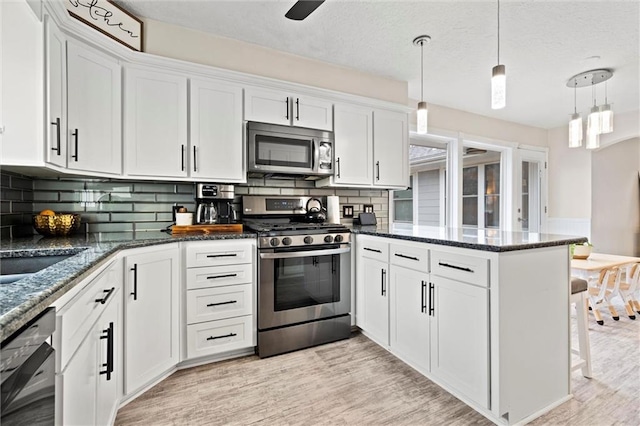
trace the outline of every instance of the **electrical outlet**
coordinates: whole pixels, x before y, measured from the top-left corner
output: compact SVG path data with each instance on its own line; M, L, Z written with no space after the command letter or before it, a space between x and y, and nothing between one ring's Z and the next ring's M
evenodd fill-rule
M176 220L176 213L177 213L179 209L183 208L185 206L174 204L172 207L172 219L175 224Z
M343 205L343 217L346 218L353 218L354 214L354 207L351 205Z
M374 212L374 208L372 204L367 204L363 205L363 211L366 213L372 213Z

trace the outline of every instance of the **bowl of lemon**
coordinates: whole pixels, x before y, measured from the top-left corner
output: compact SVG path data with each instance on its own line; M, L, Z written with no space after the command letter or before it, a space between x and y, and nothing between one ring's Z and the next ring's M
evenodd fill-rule
M58 237L63 236L67 236L79 229L81 221L79 214L71 213L56 213L55 211L46 209L33 216L33 226L38 233L45 236L53 236Z

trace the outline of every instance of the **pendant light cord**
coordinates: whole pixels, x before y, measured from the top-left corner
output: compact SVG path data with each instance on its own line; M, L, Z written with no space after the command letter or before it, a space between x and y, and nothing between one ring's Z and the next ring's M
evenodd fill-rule
M577 97L576 92L577 94L577 79L574 79L574 114L577 114L577 106L576 108Z
M497 0L497 33L498 37L497 48L497 52L498 66L500 63L500 0Z
M421 54L421 102L423 102L424 94L423 81L424 83L423 71L424 65L423 52L424 40L422 40L421 42L420 40Z

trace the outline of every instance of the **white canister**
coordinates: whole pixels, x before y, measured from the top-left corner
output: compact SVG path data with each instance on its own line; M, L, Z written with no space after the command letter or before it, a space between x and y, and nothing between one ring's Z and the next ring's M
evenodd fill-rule
M176 213L176 225L181 226L185 226L192 225L193 223L193 213Z
M339 196L327 196L327 221L332 224L340 224L339 200Z

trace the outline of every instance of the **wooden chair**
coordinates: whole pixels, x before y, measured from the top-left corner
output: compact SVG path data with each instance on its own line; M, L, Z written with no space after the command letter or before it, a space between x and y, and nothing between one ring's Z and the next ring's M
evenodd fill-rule
M578 349L571 348L571 352L579 357L578 361L572 363L571 370L581 369L584 377L591 378L592 374L590 351L590 345L588 331L588 325L587 302L586 296L588 288L587 281L579 278L571 277L571 290L570 303L575 304L578 335Z
M640 288L640 263L636 263L628 269L625 281L621 282L619 288L619 294L624 302L625 309L630 319L635 320L635 315L634 310L640 315L640 303L636 298L636 293Z
M600 273L597 284L593 287L589 287L588 292L588 298L590 307L594 314L596 321L599 325L605 324L598 308L598 305L606 303L614 321L619 321L619 316L615 308L611 303L610 298L618 294L621 280L622 270L617 267L609 268L603 269Z

